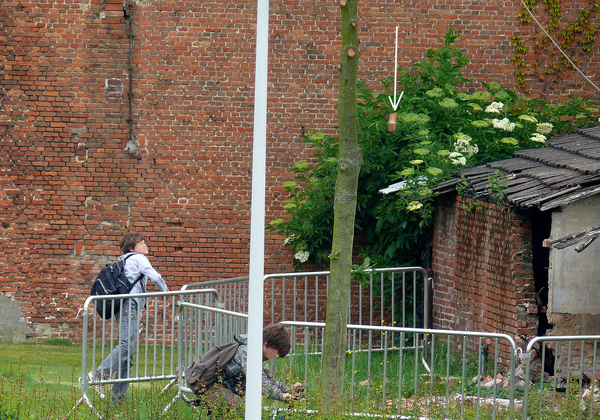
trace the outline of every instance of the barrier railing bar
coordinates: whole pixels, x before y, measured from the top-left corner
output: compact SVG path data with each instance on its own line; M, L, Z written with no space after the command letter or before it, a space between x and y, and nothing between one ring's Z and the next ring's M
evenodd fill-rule
M593 357L593 365L592 378L596 378L596 373L597 353L597 344L598 344L597 340L594 340ZM599 387L596 385L593 389L592 394L592 398L590 398L590 405L589 409L590 415L590 420L592 417L594 400L593 396Z
M82 353L82 393L87 394L89 387L89 381L87 377L88 364L87 363L87 354L89 349L88 324L90 313L90 306L93 302L105 300L126 300L136 298L154 298L162 296L174 296L198 294L210 294L215 296L218 302L219 298L218 292L213 289L198 289L200 290L158 292L129 294L121 295L95 296L89 296L86 300L83 307L83 332ZM111 343L114 341L118 323L113 315L109 320L101 318L102 326L101 354L105 355L107 350L106 345L107 342ZM103 383L110 384L122 382L132 382L137 381L137 378L126 378L122 380L116 379L106 380L102 379L97 383ZM98 318L93 311L92 330L94 334L92 340L94 347L97 339L97 326ZM92 351L92 366L97 366L96 351ZM108 340L106 340L106 325L108 322L110 329ZM137 354L139 357L139 345L140 339L136 340ZM117 315L120 323L122 320L122 311ZM110 372L110 376L114 376L115 370L111 367ZM146 310L146 325L148 325L149 315ZM129 346L127 355L130 356L133 350ZM139 365L136 363L136 373L139 374ZM144 363L147 364L148 357L146 353ZM146 369L144 377L148 377ZM147 338L146 341L146 346L149 344ZM121 354L118 360L121 363ZM131 311L129 311L129 317L131 317ZM146 338L148 337L146 330L145 332ZM166 335L166 331L163 331L163 335ZM167 374L162 377L168 378Z
M585 354L585 342L593 342L594 353L592 358L593 362L592 373L595 378L597 357L596 353L597 349L597 343L600 339L600 335L566 335L564 336L541 336L533 338L527 345L525 352L520 356L525 362L525 386L523 402L523 418L526 419L529 413L530 381L531 358L532 352L538 343L542 353L541 356L542 363L540 387L540 394L544 390L544 370L546 358L545 352L546 350L545 342L556 342L556 347L554 348L555 356L555 369L552 387L552 405L556 406L557 389L558 375L556 371L560 368L559 356L562 342L568 342L567 353L567 359L565 365L567 378L566 383L568 387L570 385L571 367L573 363L571 355L573 342L581 342L580 369L579 387L581 387L583 376L583 366ZM593 392L590 403L593 408Z

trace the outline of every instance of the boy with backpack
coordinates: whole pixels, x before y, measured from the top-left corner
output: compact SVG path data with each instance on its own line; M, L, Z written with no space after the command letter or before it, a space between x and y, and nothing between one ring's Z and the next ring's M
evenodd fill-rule
M219 406L242 413L244 406L244 395L246 388L247 360L247 344L236 339L236 343L216 347L200 357L196 357L193 364L185 373L186 384L199 397L201 402L211 410ZM282 324L271 324L263 329L263 361L277 357L284 357L290 352L290 337L288 332ZM263 394L274 400L293 400L302 384L296 383L291 387L273 379L268 369L263 366L262 381ZM212 362L214 366L205 366L203 362Z
M115 315L119 321L119 343L99 366L95 371L87 373L89 380L97 381L101 379L107 379L112 375L117 379L128 378L134 361L135 345L139 335L139 315L145 304L145 298L124 299L121 306L120 313ZM159 273L154 269L146 256L149 251L143 235L137 231L124 236L121 241L121 249L123 254L118 259L124 261L124 273L128 280L133 286L129 293L145 293L148 277L163 293L168 290L165 282ZM122 400L129 386L129 383L115 383L112 388L111 402ZM104 398L103 386L96 384L96 391L100 397Z

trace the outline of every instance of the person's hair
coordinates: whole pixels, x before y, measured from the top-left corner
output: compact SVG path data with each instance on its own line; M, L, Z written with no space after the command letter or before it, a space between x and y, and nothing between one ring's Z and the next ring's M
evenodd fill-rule
M290 336L287 330L283 324L278 323L269 325L263 329L263 342L266 343L266 346L277 350L279 357L285 357L289 353L291 345L290 342Z
M141 233L137 232L133 232L125 235L121 240L121 250L123 254L125 254L134 250L137 244L145 239Z

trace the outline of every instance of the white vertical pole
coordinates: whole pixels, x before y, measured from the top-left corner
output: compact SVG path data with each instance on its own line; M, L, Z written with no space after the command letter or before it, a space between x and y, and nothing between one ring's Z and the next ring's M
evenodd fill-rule
M267 109L268 40L269 30L269 0L258 0L257 9L256 44L254 123L251 216L248 306L249 310L248 329L248 363L247 374L245 420L261 419L262 412L262 346L263 310L264 245L265 221L266 157Z

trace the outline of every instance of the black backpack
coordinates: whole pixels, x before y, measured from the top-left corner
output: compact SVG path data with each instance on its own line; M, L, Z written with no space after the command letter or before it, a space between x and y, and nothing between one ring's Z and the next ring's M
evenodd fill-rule
M126 260L134 254L131 254L126 257L114 263L108 264L100 271L91 289L91 295L96 296L102 296L118 294L128 294L133 288L144 276L140 274L133 284L131 283L124 273L124 267ZM95 305L96 311L101 318L108 319L120 312L122 300L116 299L114 300L96 300Z
M184 375L187 386L193 391L196 396L199 396L214 385L217 382L218 376L224 366L232 360L237 350L241 343L234 338L236 342L214 347L210 350L201 356L196 356L190 367L186 370Z

